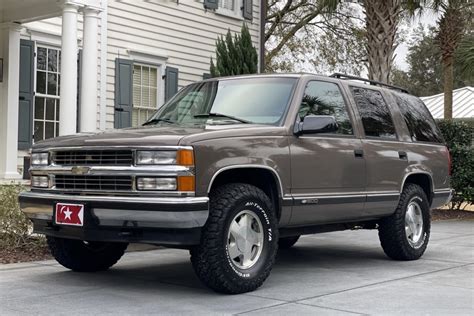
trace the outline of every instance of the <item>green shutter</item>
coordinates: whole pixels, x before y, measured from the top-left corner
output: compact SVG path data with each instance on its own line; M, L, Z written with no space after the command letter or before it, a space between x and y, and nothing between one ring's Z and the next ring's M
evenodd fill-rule
M133 96L132 91L132 83L133 65L133 61L124 59L117 58L115 66L115 96L114 127L117 128L131 127L132 107L133 107L132 100Z
M212 77L210 73L203 73L203 78L204 80L209 79L213 78Z
M204 7L205 9L209 9L214 10L218 8L218 0L204 0Z
M32 144L33 109L34 89L34 83L33 79L34 73L34 42L27 40L20 40L20 56L19 89L19 111L18 134L18 149L29 149Z
M171 67L166 67L165 78L165 101L167 101L177 93L178 89L178 77L179 71L177 68Z
M242 7L243 13L243 17L248 20L252 20L253 18L253 1L251 0L244 0L243 3L243 9Z

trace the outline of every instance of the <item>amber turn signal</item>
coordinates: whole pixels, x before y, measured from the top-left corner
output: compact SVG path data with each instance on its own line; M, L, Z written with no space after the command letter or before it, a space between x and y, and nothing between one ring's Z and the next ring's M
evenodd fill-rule
M179 149L177 155L177 163L178 165L189 166L193 166L194 164L194 155L193 150L185 149Z
M178 179L178 191L195 191L195 177L193 176L179 176Z

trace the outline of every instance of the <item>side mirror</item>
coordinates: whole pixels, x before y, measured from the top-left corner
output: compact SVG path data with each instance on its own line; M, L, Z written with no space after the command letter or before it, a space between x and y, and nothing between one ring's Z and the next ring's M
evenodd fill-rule
M332 133L338 131L338 125L334 117L335 116L321 115L309 115L304 117L304 121L298 123L295 127L295 134L298 135L306 134L327 133Z

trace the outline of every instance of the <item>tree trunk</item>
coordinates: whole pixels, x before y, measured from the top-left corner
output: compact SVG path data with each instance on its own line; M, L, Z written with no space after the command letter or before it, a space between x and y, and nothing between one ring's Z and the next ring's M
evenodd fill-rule
M365 0L363 3L366 16L366 28L368 68L368 75L369 79L385 83L389 83L389 78L393 62L396 43L397 28L399 23L401 10L401 0L389 0L385 1L375 0Z
M452 111L453 103L453 84L454 80L453 67L453 56L450 56L443 59L444 87L444 119L451 120L453 115Z

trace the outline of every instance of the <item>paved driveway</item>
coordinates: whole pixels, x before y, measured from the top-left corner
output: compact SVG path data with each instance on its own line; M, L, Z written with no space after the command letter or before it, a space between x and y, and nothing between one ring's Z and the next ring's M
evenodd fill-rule
M444 221L434 223L431 242L423 258L414 262L397 262L386 259L379 245L376 231L351 231L321 234L302 238L293 249L280 252L272 274L262 288L249 294L227 296L214 293L203 287L195 277L189 262L187 251L171 249L129 253L113 268L107 272L91 274L72 273L52 261L7 265L0 265L0 314L65 314L69 315L118 314L183 314L204 315L215 314L300 315L401 314L474 315L474 221Z

